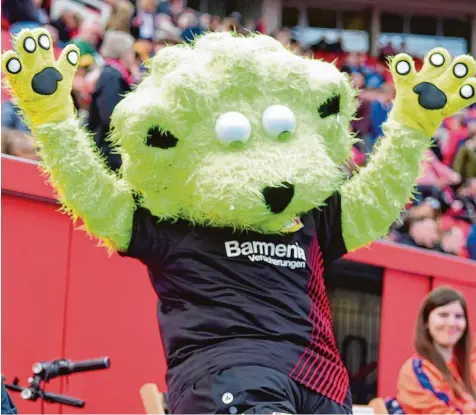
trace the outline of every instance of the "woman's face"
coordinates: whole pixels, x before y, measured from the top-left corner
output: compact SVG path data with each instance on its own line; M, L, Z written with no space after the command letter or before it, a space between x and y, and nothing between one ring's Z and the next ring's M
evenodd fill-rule
M428 322L428 327L430 335L435 343L444 348L454 347L463 335L466 329L466 318L463 307L459 301L455 301L446 305L435 308L430 312Z

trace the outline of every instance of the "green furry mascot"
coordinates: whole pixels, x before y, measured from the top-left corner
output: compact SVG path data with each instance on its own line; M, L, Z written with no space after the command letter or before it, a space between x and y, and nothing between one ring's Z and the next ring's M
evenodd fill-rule
M158 315L168 364L167 378L172 413L351 413L349 379L341 361L332 332L332 324L322 274L329 262L384 235L411 195L424 152L430 145L430 138L442 120L476 101L475 61L469 56L453 58L441 47L430 51L419 73L411 57L402 53L391 60L397 95L380 144L367 166L347 181L340 166L349 158L354 140L348 125L356 110L355 94L346 76L329 63L297 57L272 38L262 35L241 37L226 33L205 34L192 44L162 49L151 61L148 77L114 109L111 138L124 163L119 177L110 171L75 115L70 91L79 56L76 46L65 47L58 61L54 60L51 37L46 30L23 30L14 42L16 50L4 53L3 68L12 92L38 142L44 166L65 210L84 221L87 230L120 255L136 258L146 264L159 299Z

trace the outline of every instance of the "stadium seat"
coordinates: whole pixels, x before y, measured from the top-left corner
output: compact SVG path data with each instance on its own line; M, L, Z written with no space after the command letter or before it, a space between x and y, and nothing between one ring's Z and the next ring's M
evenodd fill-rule
M165 402L165 398L163 393L159 391L157 385L152 383L148 383L143 385L140 389L140 393L145 410L147 414L166 414Z

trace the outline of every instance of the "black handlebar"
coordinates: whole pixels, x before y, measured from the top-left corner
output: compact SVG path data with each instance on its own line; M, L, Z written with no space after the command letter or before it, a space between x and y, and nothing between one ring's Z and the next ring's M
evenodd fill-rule
M102 358L89 360L73 363L71 363L71 373L86 371L98 370L105 369L110 367L110 361L108 357Z
M23 399L35 401L39 398L52 403L58 403L70 406L82 408L85 404L84 401L67 396L43 391L40 385L43 380L46 383L55 377L68 375L74 373L88 371L105 369L110 367L110 361L107 356L102 358L75 362L65 359L60 359L49 362L40 362L33 365L34 376L29 379L30 387L24 388L18 384L18 378L14 379L13 384L5 384L6 388L13 391L20 392Z
M41 362L34 365L33 368L34 373L41 377L41 379L47 381L59 376L63 376L79 372L97 370L105 369L110 367L110 361L108 357L102 358L75 362L65 359L60 359L50 362Z
M58 403L66 405L80 408L84 407L85 403L84 401L74 398L63 395L53 393L45 392L43 394L43 399L48 402L54 403Z

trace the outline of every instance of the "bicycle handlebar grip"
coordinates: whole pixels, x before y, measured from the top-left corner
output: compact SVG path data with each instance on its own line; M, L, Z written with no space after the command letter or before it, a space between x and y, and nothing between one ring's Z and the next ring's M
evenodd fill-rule
M12 384L8 384L4 383L5 388L11 390L11 391L22 392L22 390L25 388L23 387L18 385Z
M81 400L63 395L52 393L43 392L43 399L46 401L54 403L58 403L66 405L80 408L84 407L85 402Z
M110 367L110 361L108 357L96 359L82 361L78 362L71 362L70 373L75 373L77 372L88 371L106 369Z

